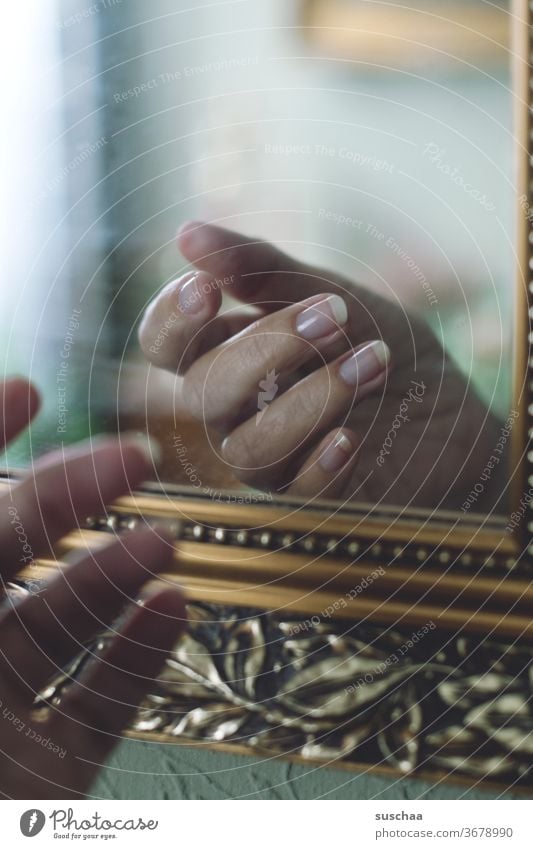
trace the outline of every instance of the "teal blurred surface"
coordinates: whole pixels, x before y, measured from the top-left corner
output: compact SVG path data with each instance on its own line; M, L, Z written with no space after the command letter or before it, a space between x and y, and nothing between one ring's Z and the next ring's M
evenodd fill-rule
M239 799L264 800L356 799L371 800L459 799L470 800L504 798L508 799L519 798L517 793L482 789L481 785L471 789L449 782L432 785L416 779L384 777L370 773L355 773L344 770L313 765L308 766L270 758L256 758L164 744L125 739L119 745L91 789L91 796L102 799L175 799L186 800Z

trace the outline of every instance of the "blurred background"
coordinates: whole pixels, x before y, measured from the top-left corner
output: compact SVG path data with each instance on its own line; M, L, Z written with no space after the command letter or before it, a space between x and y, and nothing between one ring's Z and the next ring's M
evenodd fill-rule
M404 3L367 0L221 0L192 6L182 0L96 0L37 0L9 8L1 38L8 132L2 134L2 360L5 371L29 374L45 396L44 410L30 434L17 442L8 462L23 465L46 448L103 430L150 428L163 440L167 459L161 474L168 481L184 480L174 453L174 380L146 368L137 347L136 330L142 311L158 289L187 269L173 242L178 225L189 218L204 219L272 240L288 252L359 281L423 314L490 407L503 417L509 411L514 273L513 127L507 4L472 0ZM191 460L206 467L204 448L195 442L193 423L180 422L180 431L191 436ZM225 473L209 463L209 484L231 485Z

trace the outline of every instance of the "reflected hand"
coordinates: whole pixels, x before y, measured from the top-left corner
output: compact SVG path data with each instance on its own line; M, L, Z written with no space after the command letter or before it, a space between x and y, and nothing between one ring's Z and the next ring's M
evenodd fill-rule
M177 589L165 588L151 592L142 606L134 602L144 584L171 564L172 543L148 529L128 533L64 569L42 591L25 598L19 605L5 600L0 616L0 793L3 798L38 799L79 797L86 792L101 763L106 759L159 669L182 628L185 617L183 598ZM114 439L94 439L91 449L82 445L53 454L36 463L27 477L0 497L0 573L3 585L24 566L29 569L34 557L53 557L52 545L88 515L104 511L105 505L152 475L147 449L130 439L118 445ZM109 628L119 613L122 619L110 648L98 659L87 664L85 675L68 689L60 704L51 708L46 719L37 719L30 714L34 697L55 674L82 649L84 643L99 631ZM3 445L26 425L39 406L36 391L24 381L13 380L1 386L4 414Z
M223 437L222 457L241 481L257 488L306 496L413 505L459 507L479 475L497 437L497 421L482 404L426 324L401 306L345 279L292 259L271 245L211 225L191 222L180 229L177 246L197 270L167 285L146 310L139 333L142 350L152 363L182 376L181 401L197 420L217 429ZM223 291L247 305L220 312Z

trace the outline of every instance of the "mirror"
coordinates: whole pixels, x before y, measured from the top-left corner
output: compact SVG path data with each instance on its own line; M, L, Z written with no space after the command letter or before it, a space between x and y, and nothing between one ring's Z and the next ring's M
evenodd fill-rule
M306 505L333 498L336 510L361 502L377 507L448 509L467 515L507 516L511 509L506 494L517 411L514 393L517 281L515 147L508 3L424 1L415 4L344 2L213 3L203 6L160 0L151 4L149 20L141 4L113 0L92 4L43 0L38 10L12 9L15 26L26 34L3 50L4 76L20 79L19 91L6 92L12 124L2 159L10 164L4 196L4 369L29 374L42 390L46 405L33 427L6 455L9 469L25 466L47 449L104 431L145 431L157 437L164 455L153 476L163 492L178 484L207 499L240 503L270 503L288 495ZM180 306L178 278L191 273L193 257L202 271L186 310ZM141 351L137 331L148 305L158 296L143 342L150 364ZM200 322L196 297L223 304ZM176 229L186 221L205 221L223 230L192 225L176 243ZM265 239L284 254L260 246Z
M62 553L100 544L144 518L168 519L175 544L175 567L164 578L182 583L188 599L189 628L127 732L141 739L196 741L331 763L383 765L398 775L458 776L531 786L526 699L531 616L533 457L525 445L533 407L526 313L531 307L531 198L529 36L531 5L521 2L334 0L258 3L234 0L197 5L158 0L149 5L121 0L41 0L38 11L13 6L8 32L25 32L0 51L5 76L19 83L5 92L11 132L4 137L3 328L5 371L28 373L42 390L45 406L33 426L5 455L8 472L27 467L46 450L103 432L152 434L162 449L152 479L62 540ZM48 559L21 573L13 592L37 592L55 567ZM71 668L46 690L45 702L61 701ZM269 707L259 719L257 700Z

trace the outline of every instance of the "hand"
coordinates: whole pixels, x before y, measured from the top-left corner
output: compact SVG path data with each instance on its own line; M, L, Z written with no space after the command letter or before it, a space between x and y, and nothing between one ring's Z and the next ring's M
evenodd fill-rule
M459 507L476 481L497 439L498 423L482 404L423 320L406 312L400 304L322 270L294 260L271 245L207 224L190 222L180 229L177 243L184 257L198 269L167 285L146 310L139 332L142 349L151 363L183 376L179 399L196 418L223 435L222 456L240 480L256 488L312 497L331 497L375 503ZM223 291L248 305L220 312Z
M172 543L149 528L125 534L106 547L82 557L76 564L63 568L42 592L25 598L19 605L5 600L0 615L0 793L5 798L33 799L82 797L162 665L183 626L186 616L181 592L171 587L152 591L142 605L135 602L143 585L172 563ZM37 463L22 482L14 484L0 499L0 571L2 586L36 556L53 557L52 545L88 515L104 511L106 504L154 474L146 448L134 440L93 439L92 448L82 445L49 455ZM31 713L33 699L53 675L83 648L83 644L97 632L110 627L120 612L122 622L107 653L88 663L84 677L72 685L60 705L50 708L46 721L35 719ZM2 385L3 445L26 425L38 407L38 395L25 381L13 380Z

